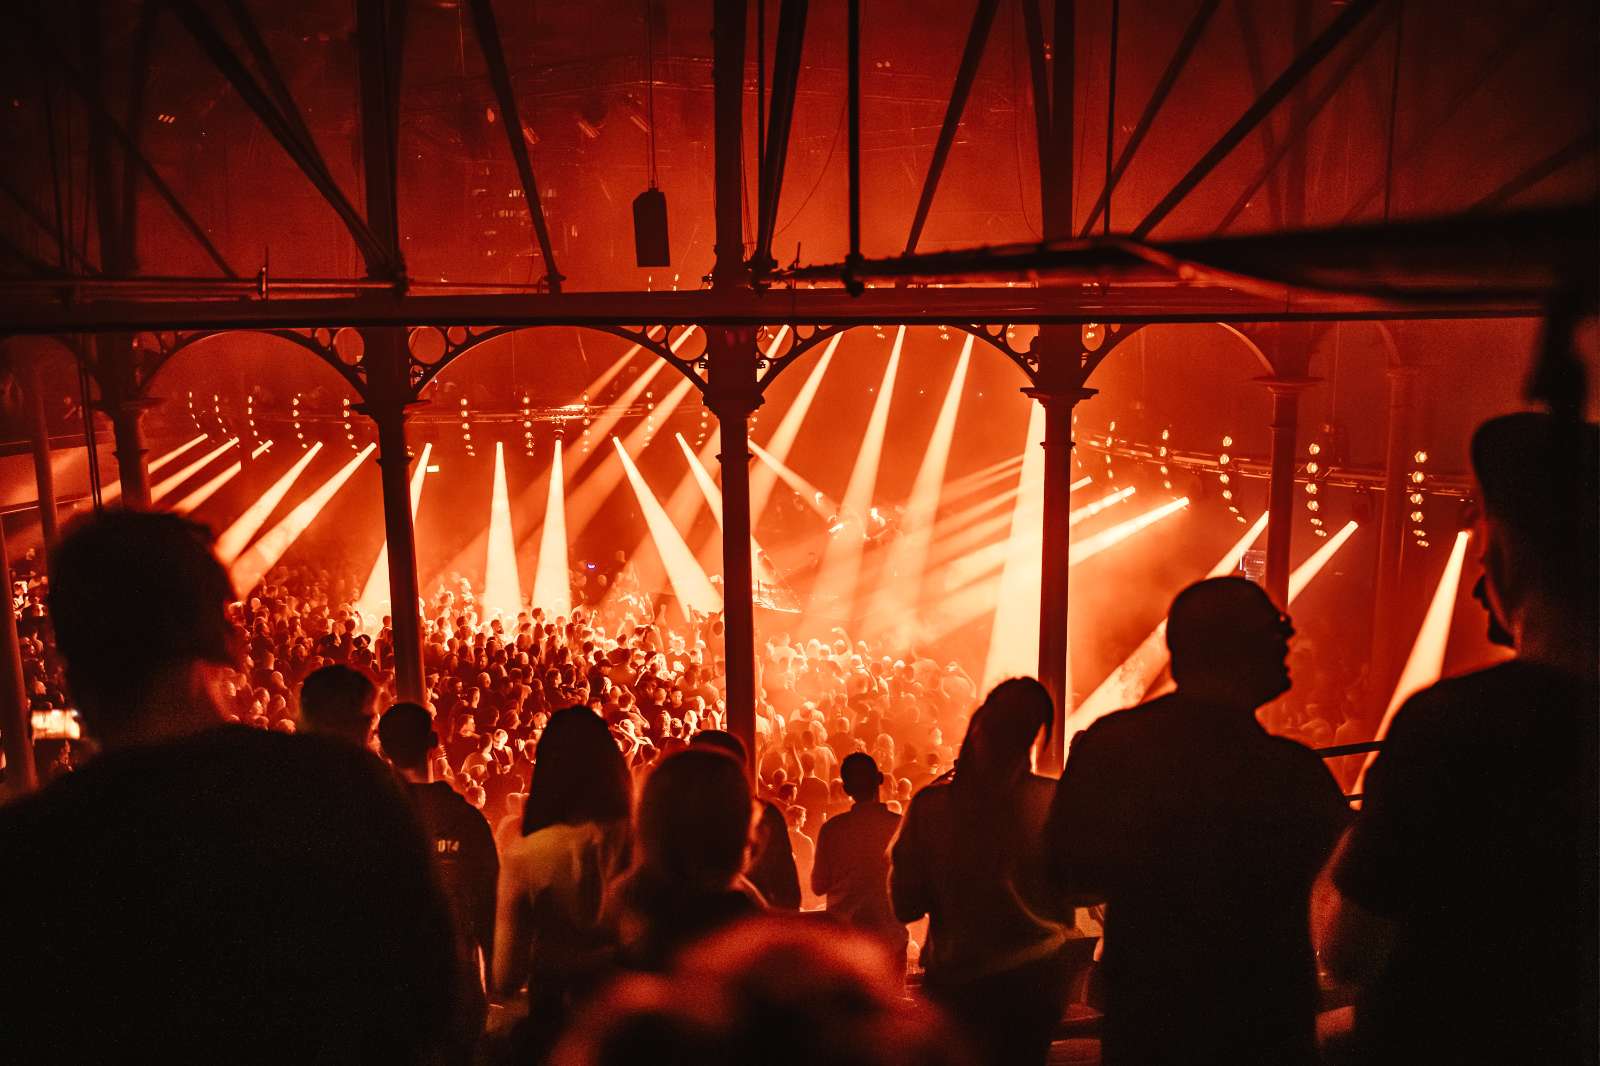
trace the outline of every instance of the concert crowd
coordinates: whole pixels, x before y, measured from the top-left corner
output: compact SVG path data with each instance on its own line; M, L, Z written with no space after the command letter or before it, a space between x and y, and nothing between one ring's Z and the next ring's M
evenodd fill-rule
M569 617L484 618L471 586L453 577L424 604L425 705L395 701L389 620L361 617L349 581L308 567L282 569L239 601L201 529L173 516L112 511L71 526L45 566L33 555L15 566L26 690L36 710L76 706L95 753L58 741L40 772L46 787L0 806L0 852L11 959L0 982L0 1027L25 1062L112 1061L148 1052L173 1061L930 1064L1045 1063L1056 1040L1089 1035L1102 1063L1595 1062L1595 427L1577 445L1545 415L1491 420L1472 441L1488 609L1515 659L1420 691L1401 709L1364 777L1359 810L1307 741L1333 742L1354 715L1294 691L1293 621L1251 581L1210 578L1180 592L1167 617L1173 692L1101 719L1073 739L1060 781L1034 772L1055 715L1043 685L1018 677L983 693L961 665L876 647L845 632L772 636L759 648L756 751L728 734L718 618L667 620L627 577ZM1516 919L1488 917L1515 899Z

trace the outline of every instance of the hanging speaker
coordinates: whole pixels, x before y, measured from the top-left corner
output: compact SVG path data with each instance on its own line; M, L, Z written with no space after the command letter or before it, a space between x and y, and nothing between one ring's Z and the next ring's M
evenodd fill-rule
M668 233L667 206L664 194L657 188L652 187L641 193L633 202L633 214L637 265L641 267L664 267L670 265L670 255Z

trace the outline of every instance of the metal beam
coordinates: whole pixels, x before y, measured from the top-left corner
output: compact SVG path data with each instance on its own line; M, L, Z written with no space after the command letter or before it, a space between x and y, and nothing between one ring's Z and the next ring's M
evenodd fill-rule
M1222 234L1233 224L1290 151L1309 134L1310 127L1367 54L1381 34L1387 19L1381 18L1372 22L1347 52L1339 65L1313 98L1307 101L1296 122L1275 145L1253 177L1215 228L1212 234Z
M523 133L521 120L491 0L471 0L474 26L503 119L502 123L519 176L536 239L536 249L544 259L546 282L551 292L559 292L562 276L557 268L546 219Z
M384 260L382 266L369 260L369 275L383 273L403 283L406 268L400 248L398 205L399 108L402 46L408 0L357 0L358 71L360 86L361 141L367 224L382 249Z
M1340 13L1278 77L1132 231L1134 237L1142 239L1197 187L1230 152L1342 42L1385 0L1353 0Z
M653 294L670 299L641 301L639 293L593 292L530 296L506 295L278 300L185 300L154 303L107 301L42 304L34 299L0 303L0 318L9 334L24 335L116 331L185 330L233 330L429 324L443 326L635 326L643 320L665 325L763 325L801 323L858 326L886 323L968 325L1006 325L1018 323L1156 323L1541 318L1548 294L1534 291L1404 299L1301 293L1274 302L1238 292L1176 285L1153 292L1150 286L1109 287L1090 293L1070 290L998 287L870 288L859 299L840 289L788 293L765 300L701 291Z
M44 212L19 189L13 185L6 175L0 173L0 191L22 211L24 217L36 225L47 234L60 253L76 262L79 268L89 275L99 274L99 269L72 246L70 241L62 242L60 231ZM64 272L52 267L48 273L60 273Z
M195 0L170 0L174 13L247 105L254 111L265 127L331 206L350 232L371 272L386 273L387 254L382 244L333 178L314 141L302 140L298 130L305 128L282 113L267 90L258 83Z
M751 260L752 271L758 276L769 274L776 265L771 253L798 87L808 5L807 0L782 0L775 48L771 113L767 126L766 143L761 146L761 158L758 182L758 211L756 244Z
M1559 149L1535 162L1472 205L1472 211L1488 211L1503 205L1562 169L1594 153L1600 143L1596 130L1590 128Z
M1191 57L1212 17L1220 6L1222 0L1202 0L1155 87L1138 122L1117 158L1108 181L1090 211L1079 232L1079 236L1088 236L1099 218L1106 210L1113 194ZM1026 7L1034 0L1025 0Z
M175 194L139 149L136 142L105 108L102 102L89 91L89 82L82 71L57 48L44 28L20 7L13 6L8 9L10 14L22 23L44 55L67 75L66 82L83 101L91 121L113 137L126 152L128 160L140 170L180 222L224 275L231 278L238 276Z
M1048 151L1051 138L1051 100L1047 58L1045 51L1042 22L1037 0L1018 0L1023 12L1026 45L1028 53L1037 147L1042 187L1048 187L1053 181L1049 166Z
M986 41L998 7L998 0L978 0L946 112L915 212L906 246L906 253L914 252L919 242L944 167L981 61Z

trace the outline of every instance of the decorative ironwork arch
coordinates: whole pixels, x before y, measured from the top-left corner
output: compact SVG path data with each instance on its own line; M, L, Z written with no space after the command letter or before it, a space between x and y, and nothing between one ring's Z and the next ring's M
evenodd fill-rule
M408 328L407 348L411 364L410 377L413 396L417 396L445 369L475 348L487 342L519 331L552 327L522 325L478 327L420 325ZM651 352L686 376L700 389L705 389L705 378L697 372L704 357L683 358L673 351L673 343L681 344L685 333L698 327L687 325L627 327L603 324L584 324L573 328L591 329L618 337ZM418 340L431 335L438 338L441 346L439 355L432 360L418 354Z
M162 331L139 333L133 340L137 374L137 389L139 396L147 398L150 386L159 373L178 355L201 341L232 334L253 334L278 338L300 347L338 373L360 398L367 399L367 386L359 357L348 361L338 352L337 339L342 330L319 327L298 329L278 328L259 328L231 330Z

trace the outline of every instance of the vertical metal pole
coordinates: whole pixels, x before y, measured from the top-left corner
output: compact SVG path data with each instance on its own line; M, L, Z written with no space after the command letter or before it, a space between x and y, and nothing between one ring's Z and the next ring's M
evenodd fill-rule
M30 708L25 690L15 610L11 594L9 557L6 547L3 521L0 521L0 574L5 580L5 600L4 617L0 624L0 678L0 710L3 714L4 745L7 767L7 791L13 796L32 791L39 786L33 757Z
M755 336L750 328L715 328L707 331L708 374L705 401L718 417L720 430L723 513L723 578L727 728L745 744L750 756L747 769L753 779L759 756L755 746L755 649L749 502L748 416L760 403ZM743 80L745 63L747 0L714 0L713 40L715 239L714 290L742 289L749 284L749 272L744 260L741 208Z
M22 358L20 368L32 447L43 543L47 551L54 546L58 534L59 522L47 422L40 371L41 358L31 354Z
M394 327L363 330L371 395L363 408L376 424L389 575L396 692L398 700L425 703L426 691L422 652L422 621L420 612L415 539L409 485L411 456L407 448L406 429L409 367L404 330Z
M719 419L722 508L723 614L725 638L726 698L729 731L739 738L751 754L750 770L753 775L756 766L755 729L755 667L754 600L749 479L748 416L760 402L756 372L757 349L753 329L717 328L708 333L710 359L708 401Z
M860 55L860 0L848 0L847 13L848 116L849 120L848 161L849 205L849 251L846 258L852 273L861 260L860 114L861 104Z
M1265 582L1266 591L1280 609L1286 608L1295 500L1294 496L1299 394L1310 383L1302 379L1269 379L1264 382L1271 393L1269 496Z
M1385 699L1389 691L1389 675L1392 671L1394 630L1391 622L1398 597L1406 525L1408 460L1411 453L1411 428L1417 372L1413 367L1389 367L1388 435L1386 449L1384 490L1379 525L1379 545L1372 606L1372 640L1368 679L1375 700Z
M1038 678L1050 693L1055 712L1050 743L1042 770L1057 775L1064 766L1067 739L1064 734L1065 719L1071 712L1072 693L1069 663L1069 621L1072 413L1077 403L1095 393L1087 388L1055 393L1031 388L1026 392L1042 405L1045 420L1044 447L1043 527L1041 565Z

